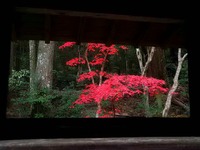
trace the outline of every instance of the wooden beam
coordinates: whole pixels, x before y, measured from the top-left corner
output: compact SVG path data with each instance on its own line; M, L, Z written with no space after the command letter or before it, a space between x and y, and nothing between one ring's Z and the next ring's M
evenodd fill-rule
M174 26L169 26L166 30L164 34L163 32L163 36L159 39L161 40L160 43L162 45L167 45L171 38L181 30L181 27L176 25L172 25Z
M142 40L147 32L149 28L149 24L145 23L141 23L138 28L138 32L133 36L133 41L132 39L133 43L134 43L139 46L140 46Z
M63 15L77 17L84 17L101 18L107 19L120 20L134 21L139 22L146 22L163 23L182 23L185 21L181 19L168 18L152 17L146 16L142 16L124 15L113 14L103 13L85 12L77 11L59 10L52 9L38 8L20 7L16 7L16 12L29 13L40 14L57 15Z
M51 25L51 16L49 15L45 15L45 24L44 22L45 26L44 24L45 36L45 43L48 44L50 43L50 39Z

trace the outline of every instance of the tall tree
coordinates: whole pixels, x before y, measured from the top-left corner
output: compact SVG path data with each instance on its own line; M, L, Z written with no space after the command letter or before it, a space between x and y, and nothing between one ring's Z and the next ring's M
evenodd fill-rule
M178 64L175 75L173 80L173 84L170 89L168 93L167 98L164 109L163 110L162 115L163 117L167 117L168 115L169 110L171 106L171 103L172 97L177 88L179 84L178 82L179 76L182 66L182 64L188 54L186 52L183 56L182 58L181 53L181 48L179 48L178 51Z
M12 70L16 70L17 66L17 57L20 57L17 55L17 51L19 51L18 44L19 46L19 41L11 41L11 45L10 56L10 72L12 72Z
M29 41L30 47L30 54L32 57L30 56L30 63L31 61L30 68L31 70L29 71L32 71L32 75L35 75L34 77L32 76L30 77L35 80L31 81L31 79L30 79L32 86L31 84L32 91L34 86L37 86L37 90L42 90L40 89L46 88L50 89L52 88L53 76L53 63L55 43L54 41L50 41L49 45L44 42L46 41L39 41L38 47L37 58L37 63L36 63L35 62L35 55L36 51L35 47L36 45L34 41ZM43 111L43 105L39 102L35 102L31 107L31 116L34 117L35 117L35 115ZM36 66L37 67L33 66L36 64Z
M149 65L148 70L147 68L146 76L153 77L158 79L162 79L166 81L167 76L166 75L165 60L165 56L164 49L157 47L155 47L155 52L153 57L154 57Z
M35 73L36 69L37 58L36 53L37 55L36 45L36 41L34 40L29 40L29 50L30 54L29 52L30 64L30 91L33 91L34 89L35 78L33 77L35 77Z
M155 52L155 47L148 47L147 50L147 56L145 57L141 50L138 47L136 50L136 54L138 58L140 68L141 72L141 76L146 76L146 72L149 67L150 63L151 62ZM144 93L145 99L146 97L145 102L145 109L146 117L150 117L151 116L150 112L149 101L149 92L148 92L149 90L147 86L143 85L143 88L145 92Z
M37 62L36 71L37 83L40 89L41 88L52 88L53 74L52 76L53 66L53 59L55 43L54 41L50 41L50 43L48 44L45 43L45 41L39 41L38 52Z
M10 73L11 73L13 69L13 65L14 55L14 44L12 40L11 45L10 58Z

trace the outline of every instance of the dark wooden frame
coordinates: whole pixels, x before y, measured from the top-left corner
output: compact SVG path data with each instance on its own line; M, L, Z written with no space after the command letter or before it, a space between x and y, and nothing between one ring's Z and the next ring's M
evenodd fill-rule
M40 138L61 138L84 137L130 137L153 136L199 136L198 122L199 113L198 104L198 94L195 90L195 87L198 87L197 78L195 78L197 73L196 71L195 64L197 64L198 56L197 58L196 52L197 44L194 37L196 33L195 20L191 17L185 17L187 18L185 26L186 36L185 46L189 51L189 78L190 86L191 112L191 118L148 118L104 119L72 119L68 118L64 119L10 119L6 118L6 112L8 77L9 73L10 43L13 35L12 30L12 19L14 11L14 7L17 3L13 2L13 5L9 5L5 11L1 14L5 13L6 16L3 15L4 22L1 31L1 37L3 37L1 41L1 45L2 51L0 62L1 71L0 84L1 88L0 101L0 139L17 139ZM39 3L35 0L33 7L37 5L38 8L47 7L44 2ZM179 17L182 18L182 16L178 13L173 15L175 11L175 7L172 7L174 10L170 13L168 15L175 18ZM33 6L25 1L21 1L20 6ZM112 12L113 10L106 9L104 12ZM129 12L121 11L120 14L126 14ZM46 41L49 42L48 34L46 34ZM62 2L60 5L56 5L63 9ZM139 15L144 15L141 10ZM46 31L48 31L49 26L46 26ZM111 30L110 36L111 38L113 34ZM48 5L53 6L54 2ZM166 39L171 35L166 35ZM165 16L165 14L160 14L161 16ZM99 9L95 12L99 13ZM142 5L142 2L137 4ZM120 5L117 5L118 10ZM138 15L137 12L137 8L135 13ZM47 23L49 20L47 16ZM77 11L77 8L73 9ZM89 11L95 11L92 9ZM158 7L153 7L154 9ZM185 18L184 14L183 18Z

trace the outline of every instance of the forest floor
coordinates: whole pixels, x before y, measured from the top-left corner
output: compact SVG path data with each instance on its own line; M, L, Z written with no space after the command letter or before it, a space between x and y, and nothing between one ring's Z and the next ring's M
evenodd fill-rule
M177 93L180 93L178 94L173 96L172 99L171 106L169 112L168 117L176 117L185 118L190 117L190 112L189 99L188 95L184 95L183 93L185 90L185 88L184 87L180 87L177 89ZM145 116L145 112L144 109L139 109L141 111L138 111L138 105L141 103L141 100L136 99L135 102L131 101L126 107L128 108L124 108L124 110L131 110L128 107L137 108L132 110L129 114L132 116L141 116L141 117ZM160 117L162 116L162 112L165 104L166 96L164 100L163 98L161 103L162 107L160 109L155 102L155 99L154 101L150 101L150 110L153 117ZM134 104L131 104L132 103Z
M108 115L105 117L115 117L120 118L133 117L145 117L146 115L145 110L144 103L141 98L141 97L137 96L139 97L135 97L123 99L114 103L114 107L113 106L111 102L107 101L103 101L102 104L102 110L105 110L104 111L100 116L104 115ZM169 112L168 117L171 117L176 118L174 117L185 118L190 117L189 103L189 99L188 94L184 94L185 88L183 87L179 87L177 91L180 94L177 94L173 96L171 106ZM150 99L149 103L150 109L150 116L153 117L162 117L162 111L164 107L166 98L166 95L164 98L160 99L160 103L154 99ZM94 118L96 113L97 107L98 106L95 103L91 104L86 104L81 113L81 116L90 118L90 117ZM20 118L27 115L18 112L20 107L25 109L29 107L23 107L19 104L20 105L15 105L11 106L7 112L7 117L10 118L8 117ZM26 112L27 114L27 110L22 110L22 112ZM113 110L113 108L115 108L115 112ZM115 116L113 114L115 113Z

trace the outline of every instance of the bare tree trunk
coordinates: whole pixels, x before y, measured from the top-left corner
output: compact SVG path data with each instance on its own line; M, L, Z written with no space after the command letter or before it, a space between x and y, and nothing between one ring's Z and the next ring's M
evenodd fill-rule
M104 57L104 62L102 63L101 70L99 71L103 72L105 67L105 63L108 55L107 52ZM99 116L98 112L101 110L101 103L97 103L97 109L96 118L100 117ZM101 73L100 72L99 79L99 86L101 86L103 81L102 82L102 77L103 77Z
M32 93L36 90L36 86L35 82L36 78L35 80L36 70L37 56L36 57L37 53L36 46L36 41L32 40L29 40L29 53L30 69L30 85L29 83L30 87L30 93ZM29 112L32 112L33 108L33 104L30 105L30 109L31 111Z
M164 49L162 49L158 47L157 46L154 54L154 56L153 54L154 59L152 59L151 63L150 63L146 73L146 76L153 77L158 79L162 79L166 81L167 77L165 65L165 58Z
M10 56L11 54L10 61L10 71L15 70L16 70L17 66L16 68L17 64L17 52L16 51L17 43L20 43L16 41L12 41L11 44L11 51Z
M143 63L142 54L139 48L136 48L136 54L138 59L139 65L141 71L141 75L144 75L142 74L143 72Z
M125 51L125 73L128 74L129 73L129 69L127 56L127 51Z
M105 64L107 57L108 54L106 53L104 57L104 62L102 63L101 70L99 71L103 72L105 67ZM101 86L103 81L102 82L102 77L103 77L101 73L100 72L99 79L99 86Z
M148 87L144 86L143 88L144 88L145 95L144 93L146 99L145 100L145 116L147 117L151 117L150 109L149 102L149 96Z
M139 48L136 49L136 54L138 59L141 72L141 75L144 76L145 76L145 74L149 66L150 62L151 62L154 55L155 49L155 47L152 47L148 49L147 50L148 57L146 62L145 65L143 65L142 54Z
M92 71L89 63L88 56L88 49L86 47L85 54L85 58L89 72L91 72ZM92 78L92 83L95 84L94 79L92 76L91 80Z
M143 63L142 54L139 48L136 49L136 54L138 59L141 72L141 76L145 76L147 70L149 65L152 60L155 50L155 47L150 47L152 48L148 48L147 51L148 57L146 62L144 66ZM146 117L150 117L151 116L150 112L149 103L149 98L148 87L144 86L143 87L145 94L144 94L146 98L145 101L145 111Z
M14 55L14 44L12 40L11 44L10 57L10 74L11 74L13 69Z
M175 99L173 99L172 102L173 103L180 106L186 110L188 113L190 110L189 106L188 106L181 102Z
M9 75L12 75L12 70L14 70L14 43L12 40L10 50L10 64L9 71ZM7 101L7 108L9 109L11 106L11 98L10 94L12 93L9 93Z
M101 106L100 102L97 103L97 107L96 116L94 117L99 118L99 111L101 110Z
M79 64L78 65L77 78L78 78L82 71L82 66L83 65ZM80 62L81 54L80 53L81 45L78 45L78 56Z
M35 83L34 85L35 81L35 77L36 65L37 60L36 51L36 41L32 40L29 40L29 50L30 54L29 52L30 64L30 92L34 91L35 87L34 88Z
M54 41L50 41L50 43L48 44L45 43L45 41L39 41L37 58L37 62L35 72L35 77L34 86L37 86L37 90L42 90L40 89L46 88L50 89L52 88L53 76L53 58L54 54L55 42ZM34 117L36 116L34 115L43 111L43 106L40 102L36 102L32 107L31 116ZM31 44L33 44L33 40L32 42L31 40ZM32 49L34 47L30 48ZM31 66L34 67L34 66L35 65ZM31 45L33 46L35 45Z
M179 48L178 51L178 65L175 76L174 75L173 83L172 87L171 87L167 96L167 101L166 99L165 107L162 114L163 117L167 117L168 115L169 110L171 106L171 101L173 93L175 92L178 86L178 80L179 76L182 66L182 64L187 55L187 52L182 58L181 55L181 48Z
M53 76L52 72L53 70L53 61L54 49L55 43L54 41L50 41L50 43L48 44L45 43L45 41L39 41L38 51L38 55L36 71L37 80L39 88L47 88L51 89L52 88Z

